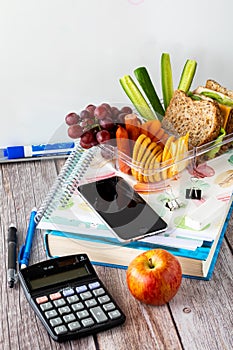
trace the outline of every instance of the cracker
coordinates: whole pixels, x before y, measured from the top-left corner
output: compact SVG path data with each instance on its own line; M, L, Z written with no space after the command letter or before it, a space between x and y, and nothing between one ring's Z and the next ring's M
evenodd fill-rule
M163 151L162 150L156 155L155 160L153 165L153 169L156 170L160 168L163 154ZM161 180L161 173L157 171L155 171L153 175L153 182L157 182Z
M154 160L159 151L161 151L161 146L156 144L156 146L152 151L145 164L145 167L143 181L146 182L150 182L150 177L153 172L152 171L153 168L152 161L154 157Z
M141 145L143 141L146 137L146 135L142 134L137 138L137 139L134 145L133 150L132 159L132 163L133 165L137 165L137 158ZM137 179L137 175L138 171L133 167L135 166L132 166L131 171L133 176Z
M141 183L142 182L144 181L143 174L145 170L145 165L147 161L147 160L150 156L151 155L153 150L157 145L155 142L151 142L146 149L144 153L140 162L141 167L141 171L138 172L138 179Z

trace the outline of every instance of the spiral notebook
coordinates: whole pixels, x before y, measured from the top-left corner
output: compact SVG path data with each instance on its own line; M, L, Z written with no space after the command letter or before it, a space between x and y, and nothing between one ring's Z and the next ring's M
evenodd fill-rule
M35 219L37 223L37 228L42 229L55 229L61 231L65 229L70 228L72 232L84 233L87 234L93 231L98 232L99 235L106 235L109 230L106 226L81 198L76 191L77 186L83 181L93 181L97 179L113 176L116 172L113 163L104 159L100 155L101 150L97 147L94 147L88 150L84 150L79 144L77 144L65 163L61 171L52 187L38 211Z

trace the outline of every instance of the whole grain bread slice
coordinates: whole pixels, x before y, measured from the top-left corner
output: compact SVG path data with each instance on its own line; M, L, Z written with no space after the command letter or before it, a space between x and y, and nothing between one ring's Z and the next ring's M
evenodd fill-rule
M209 89L222 93L227 96L233 99L233 90L230 90L225 87L222 86L217 82L211 79L208 79L206 82L206 87ZM226 133L229 134L233 132L233 109L232 107L229 113L225 128ZM223 119L224 121L224 118Z
M231 98L233 98L233 92L232 90L228 90L227 88L222 86L217 82L215 80L209 79L206 82L206 88L222 93Z
M171 133L177 136L184 136L189 131L189 148L202 145L213 140L218 136L220 131L222 118L219 106L216 102L203 100L199 101L193 100L182 91L178 90L175 90L169 105L166 110L165 115L162 121L162 126Z

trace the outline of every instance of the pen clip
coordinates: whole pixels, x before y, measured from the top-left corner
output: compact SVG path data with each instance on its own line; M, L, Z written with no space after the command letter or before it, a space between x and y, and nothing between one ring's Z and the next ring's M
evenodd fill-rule
M20 267L22 263L24 263L23 259L25 250L25 244L23 244L20 249L19 252L18 257L18 261Z

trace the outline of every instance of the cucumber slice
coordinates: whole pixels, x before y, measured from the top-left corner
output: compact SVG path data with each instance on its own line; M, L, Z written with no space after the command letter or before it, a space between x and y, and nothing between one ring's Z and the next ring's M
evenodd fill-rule
M159 120L161 121L165 113L162 105L154 87L148 72L146 68L144 67L139 67L133 71L138 81L149 101Z
M191 92L192 91L188 91L187 94L187 96L192 98L192 100L200 101L203 99L201 97L196 94Z
M147 120L151 120L156 119L156 115L154 113L151 109L135 83L131 77L132 76L126 75L121 78L120 79L120 83L129 98L139 113L143 118Z
M218 92L210 91L204 91L202 92L201 93L201 94L207 97L209 97L215 100L220 104L222 104L226 106L233 107L233 99L229 98L231 97L223 96L219 95Z
M167 53L163 53L161 57L161 82L162 86L163 102L165 110L168 106L173 95L174 90L173 87L172 69L171 68L170 55Z
M188 92L192 83L195 73L197 65L197 62L194 60L188 59L185 64L183 69L178 87L178 90L181 90L185 92L186 93Z

